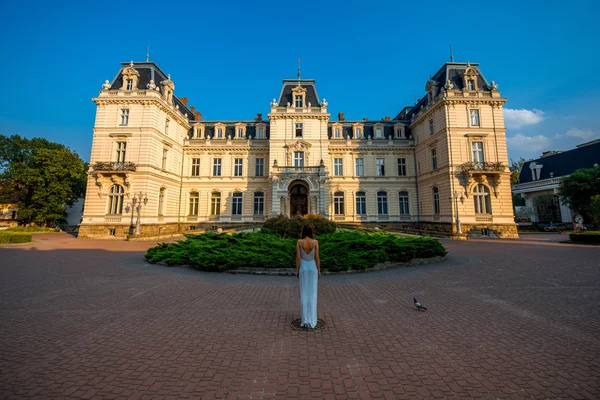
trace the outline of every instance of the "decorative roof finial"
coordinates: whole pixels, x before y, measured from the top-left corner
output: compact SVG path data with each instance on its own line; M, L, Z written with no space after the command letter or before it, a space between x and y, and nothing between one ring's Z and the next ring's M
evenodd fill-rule
M146 58L146 62L149 62L150 50L150 44L148 41L147 51Z
M302 61L299 57L297 61L298 63L298 74L297 72L298 78L298 86L300 86L301 68L300 66Z
M450 43L450 62L454 63L452 62L454 62L454 58L452 49L452 45Z
M168 80L171 80L171 77L169 73L168 76Z
M134 65L133 61L130 61L130 67L133 67Z

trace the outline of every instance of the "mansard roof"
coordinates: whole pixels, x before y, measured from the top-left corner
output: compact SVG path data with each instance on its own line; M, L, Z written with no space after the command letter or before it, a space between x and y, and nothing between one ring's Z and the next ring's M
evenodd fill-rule
M539 180L550 179L550 173L555 178L569 175L580 169L594 168L594 164L600 165L600 140L594 141L578 145L575 149L543 157L526 162L521 169L519 183L527 183L532 181L532 174L529 166L533 163L542 164Z
M283 85L282 90L279 98L278 105L281 107L286 107L288 103L293 105L292 91L300 82L300 86L306 90L306 104L310 103L314 107L319 106L320 102L317 93L314 79L304 79L300 80L296 79L283 79Z
M236 125L239 123L244 124L246 128L246 136L253 139L256 137L257 131L256 124L262 124L266 125L265 134L266 139L270 137L270 127L269 120L246 120L224 121L210 120L212 121L204 120L199 120L193 122L205 125L205 136L210 136L211 138L215 138L215 124L221 124L225 125L224 138L228 135L234 138ZM189 136L191 137L193 131L190 129Z
M440 89L443 88L449 80L454 86L453 90L461 90L465 89L464 80L462 78L467 68L471 67L478 71L477 80L477 87L481 90L489 91L491 88L488 82L479 69L479 63L462 63L448 62L434 75L429 79L437 83ZM405 119L410 119L412 115L417 113L428 104L428 96L426 95L418 100L414 107L406 107L403 109ZM401 116L403 114L402 110L396 117L395 119L402 119Z
M356 124L362 124L363 128L363 136L366 138L370 136L375 139L374 125L379 124L383 125L384 130L383 134L384 138L394 137L394 125L402 122L395 120L351 120L337 121L329 121L328 126L328 137L333 138L332 125L337 124L342 125L342 137L354 138L353 125ZM405 124L405 131L407 136L410 135L410 130L407 124Z
M146 90L150 80L153 80L160 92L164 94L161 82L170 79L154 62L133 62L133 66L139 74L139 78L137 84L137 89L142 90ZM123 83L123 78L122 73L125 67L130 66L131 62L121 62L122 66L117 75L112 82L112 88L116 89L122 87ZM193 120L194 116L193 114L184 103L180 101L177 97L173 95L174 104L179 106L179 110L184 114L187 114L189 120Z

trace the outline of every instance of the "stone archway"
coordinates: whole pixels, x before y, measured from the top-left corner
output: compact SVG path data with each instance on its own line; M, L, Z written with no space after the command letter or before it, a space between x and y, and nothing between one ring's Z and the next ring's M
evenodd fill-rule
M309 213L309 185L304 181L300 180L296 180L291 182L288 190L290 202L290 216L299 215L305 215Z

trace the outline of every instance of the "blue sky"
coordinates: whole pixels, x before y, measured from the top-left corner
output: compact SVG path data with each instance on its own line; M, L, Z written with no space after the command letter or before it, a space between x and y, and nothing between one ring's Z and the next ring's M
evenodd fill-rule
M477 62L488 80L495 80L507 100L505 113L510 158L537 158L543 150L565 150L600 137L600 94L597 14L600 8L597 1L521 1L487 2L307 1L299 3L278 1L146 2L40 2L4 0L0 6L4 18L0 30L2 93L0 100L0 134L44 137L67 145L89 161L95 112L91 98L97 95L105 79L113 80L121 61L144 61L147 43L151 42L151 59L175 81L177 97L186 97L207 119L253 119L257 113L268 114L270 100L279 95L282 78L296 77L297 57L302 57L302 77L316 79L319 96L327 98L332 119L342 110L347 119L394 117L403 106L413 104L413 96L423 97L426 80L449 59L449 44L453 45L455 60Z

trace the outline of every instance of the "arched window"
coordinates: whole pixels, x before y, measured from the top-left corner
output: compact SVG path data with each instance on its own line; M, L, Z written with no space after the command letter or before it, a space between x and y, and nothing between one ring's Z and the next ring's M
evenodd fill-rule
M400 214L403 215L410 215L409 206L409 197L408 192L404 191L403 192L399 192L399 206Z
M124 188L119 185L113 185L110 190L109 195L109 203L108 214L122 214L124 194Z
M189 209L189 215L192 216L198 216L199 197L199 193L197 192L191 192L190 194Z
M165 188L161 188L159 192L158 207L158 215L161 216L164 214L164 208L165 194L166 190Z
M388 215L388 214L387 193L384 191L380 191L376 193L378 194L377 195L378 215Z
M254 215L260 216L264 215L264 192L255 192L254 195Z
M491 202L490 193L487 187L482 184L478 184L473 190L475 209L475 214L492 214L491 207Z
M211 195L211 215L220 215L221 213L221 194L217 192L213 192Z
M440 213L439 191L440 190L436 187L435 187L432 189L433 201L433 214L435 215L439 215Z
M344 215L344 193L342 192L335 192L334 195L334 214L337 215Z
M241 216L242 214L242 193L240 192L235 192L234 194L233 192L232 207L232 215L235 216Z
M361 191L356 193L356 215L366 215L366 197L365 192Z

